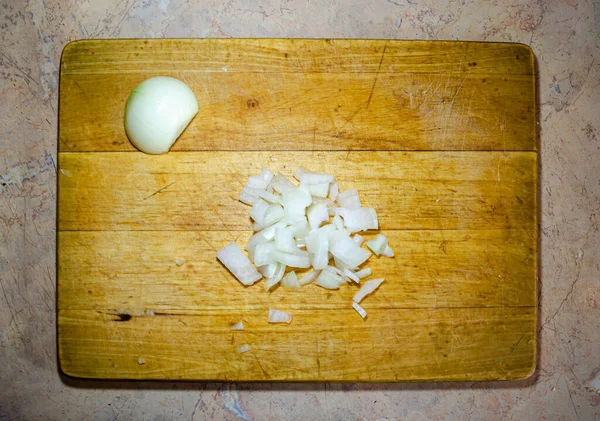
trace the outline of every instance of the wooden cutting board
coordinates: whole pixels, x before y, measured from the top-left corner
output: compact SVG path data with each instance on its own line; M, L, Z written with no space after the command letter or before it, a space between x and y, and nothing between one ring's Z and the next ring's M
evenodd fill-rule
M60 82L58 245L58 341L61 369L68 375L87 378L327 381L393 381L522 379L533 373L536 358L537 176L534 58L530 48L517 44L364 40L211 40L100 40L72 42L63 51ZM350 306L356 286L331 291L310 285L297 292L264 290L264 281L246 289L216 261L215 251L233 240L242 246L251 234L248 207L235 200L247 178L265 166L290 176L298 165L337 175L342 189L357 187L364 205L378 210L380 227L397 254L394 259L372 257L368 266L387 282L363 303L369 317L364 322ZM147 77L169 74L186 82L197 95L201 110L168 155L150 156L134 150L123 130L124 105L130 91ZM291 325L267 324L269 306L294 313ZM232 332L231 325L244 319L245 331ZM251 347L248 353L235 352L244 343Z

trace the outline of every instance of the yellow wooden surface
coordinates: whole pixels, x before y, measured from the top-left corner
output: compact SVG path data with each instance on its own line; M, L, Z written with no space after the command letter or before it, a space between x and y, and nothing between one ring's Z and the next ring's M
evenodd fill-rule
M259 173L262 165L289 175L300 162L316 170L336 174L342 188L358 188L364 206L376 207L382 228L391 229L442 229L534 228L535 184L536 154L532 152L322 152L174 152L161 157L135 153L67 153L59 155L59 165L64 172L60 175L59 194L60 202L59 229L64 230L171 230L175 229L230 230L249 230L249 207L236 200L249 176Z
M58 339L61 368L69 375L96 378L338 381L387 381L517 379L530 375L536 364L537 166L533 56L527 47L515 44L342 40L121 40L75 42L65 48L61 68L59 147L58 268ZM245 289L215 259L216 250L233 240L242 246L249 236L248 208L235 200L246 179L264 165L288 175L299 165L336 174L343 188L357 187L364 205L377 208L381 228L396 252L396 259L372 258L368 265L387 282L363 303L369 315L364 322L351 307L354 285L332 292L310 285L297 292L265 292L262 283ZM142 80L153 75L171 75L186 81L198 97L200 112L168 155L150 156L134 151L123 131L123 107L129 91ZM291 325L271 325L265 320L269 306L293 312ZM233 333L229 327L245 317L245 331ZM251 351L240 355L235 350L247 342Z
M175 75L190 85L199 100L199 114L174 146L177 151L217 150L408 150L536 150L532 55L526 47L516 44L487 44L444 42L379 41L237 40L152 40L147 41L79 41L66 47L61 69L60 151L135 151L125 136L121 118L126 99L132 88L149 76Z

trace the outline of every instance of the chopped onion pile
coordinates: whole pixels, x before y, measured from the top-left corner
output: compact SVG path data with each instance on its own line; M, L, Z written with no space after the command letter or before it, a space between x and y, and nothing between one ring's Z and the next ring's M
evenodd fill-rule
M260 174L250 177L239 197L240 201L251 206L250 213L255 233L245 246L248 256L233 242L218 251L217 257L237 279L245 285L251 285L265 276L267 291L280 283L285 289L296 290L312 282L325 289L338 289L345 283L359 284L360 280L371 275L371 268L359 268L372 256L369 250L361 247L365 239L357 232L379 229L376 209L363 207L356 189L341 191L333 175L314 172L301 167L294 172L294 176L299 182L299 186L280 174L276 174L264 167ZM366 242L367 247L378 256L394 257L394 253L383 234L379 234L374 238ZM353 307L364 319L367 313L357 304L379 286L383 279L366 282L354 297ZM291 322L291 314L269 309L269 323ZM293 269L286 274L286 268L313 269L300 278Z

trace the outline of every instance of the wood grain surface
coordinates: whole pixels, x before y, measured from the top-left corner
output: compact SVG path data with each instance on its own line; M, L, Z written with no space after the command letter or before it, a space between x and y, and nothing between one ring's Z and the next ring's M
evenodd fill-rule
M533 54L526 46L515 44L357 40L149 40L83 41L68 44L61 59L58 212L58 340L61 368L68 375L88 378L346 381L479 380L525 378L533 372L536 357L537 167ZM368 266L387 279L378 292L363 301L369 316L364 322L350 306L355 286L329 292L311 284L298 292L276 290L268 294L261 283L245 289L216 260L215 251L232 240L242 245L251 234L247 207L235 200L246 179L264 165L288 175L299 165L336 174L343 188L357 187L364 205L378 209L380 228L396 251L396 259L372 258ZM123 132L123 110L128 94L141 80L154 75L170 75L186 81L199 99L200 112L168 155L148 156L134 150ZM269 306L293 312L291 325L271 325L265 320ZM246 330L233 333L230 326L244 318ZM251 351L238 355L236 348L249 343Z
M86 41L69 44L64 51L61 69L61 100L59 151L134 151L123 130L122 117L125 102L132 88L148 77L160 75L177 75L193 89L199 101L200 112L173 148L178 151L219 150L459 150L536 150L533 57L528 47L518 44L494 44L441 42L318 40L168 40L122 41Z

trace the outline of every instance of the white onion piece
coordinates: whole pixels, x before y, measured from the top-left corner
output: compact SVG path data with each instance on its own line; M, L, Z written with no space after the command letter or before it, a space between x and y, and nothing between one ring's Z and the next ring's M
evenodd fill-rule
M290 253L282 252L277 250L272 253L272 256L274 260L284 265L297 268L308 268L311 266L309 257L308 253L304 254L297 254L304 251L298 249L298 253Z
M277 250L289 253L294 253L298 251L298 248L294 239L293 235L293 231L289 228L280 227L276 229L275 234L275 243Z
M301 285L295 272L293 270L286 275L285 275L281 281L282 286L287 289L293 289L297 290L300 289Z
M328 184L334 181L333 175L327 174L318 173L302 169L302 171L299 175L299 180L302 185L309 185Z
M342 219L339 215L335 215L333 219L332 218L332 223L336 228L336 229L341 231L342 230L344 229L344 223Z
M351 280L344 274L344 270L338 268L334 266L331 266L332 270L333 270L341 277L343 281L349 282Z
M296 210L287 210L285 214L283 221L288 225L295 225L301 222L305 217L303 213Z
M259 272L266 278L272 278L276 274L279 269L281 265L278 263L272 263L267 265L259 266L258 268Z
M309 185L309 191L312 196L314 196L322 198L326 198L328 194L329 190L329 183L323 183L319 184Z
M366 311L357 303L353 301L352 306L359 314L363 319L365 319L367 315Z
M381 255L387 257L394 257L394 253L392 249L387 245L384 251L381 252Z
M217 252L217 259L222 262L225 266L239 281L245 285L251 285L262 278L262 276L235 242L231 242Z
M352 230L360 230L365 231L371 229L378 229L378 221L376 211L372 208L358 208L354 209L350 208L339 208L336 213L344 219L344 223L346 227Z
M269 209L269 204L262 199L259 198L252 207L250 211L250 217L257 223L262 226L266 226L264 220L266 213Z
M356 283L359 283L360 279L352 271L348 269L344 269L343 271L343 275L347 277Z
M338 198L339 194L339 186L337 182L330 183L329 198L334 201Z
M278 263L276 263L277 267L277 269L274 275L266 280L266 288L268 292L272 287L280 282L284 275L286 268L286 266Z
M283 193L283 205L285 213L285 222L291 225L303 221L305 217L305 210L312 202L312 197L308 192L301 188L295 188Z
M275 175L272 181L272 186L277 193L282 194L288 192L297 188L295 184L284 176L278 173L279 174Z
M255 176L251 176L248 181L246 185L248 187L255 188L266 189L271 182L274 176L273 172L263 166L261 174Z
M127 100L124 119L125 131L132 144L141 151L150 154L162 154L167 152L198 112L198 103L193 91L183 82L173 77L159 76L147 79L134 88Z
M307 172L309 172L308 170L302 167L299 167L295 172L294 170L293 176L299 181L301 181L301 176Z
M245 344L237 348L237 353L242 354L240 353L244 353L250 350L250 348L248 344Z
M345 208L354 209L361 208L362 206L358 193L357 189L353 188L340 193L338 194L337 200L341 207Z
M311 205L306 213L309 224L312 230L318 229L322 223L329 220L329 216L326 204L322 202Z
M337 228L332 224L326 224L319 229L328 233L328 234L334 231L337 231Z
M364 284L354 296L353 301L360 303L364 297L370 294L375 291L384 280L384 278L377 279L367 280Z
M263 190L259 192L259 197L272 204L281 204L282 202L282 196L279 194L274 193L266 191L267 190Z
M317 285L327 289L339 289L339 286L345 281L334 268L330 266L326 266L320 273L317 277L315 283Z
M282 194L283 203L284 207L296 207L301 208L302 211L307 207L312 204L312 198L310 194L307 189L301 187L297 187Z
M344 270L349 269L351 270L355 268L349 266L339 259L335 257L334 258L334 263L335 267L343 271Z
M329 247L328 233L326 229L320 229L311 232L307 238L307 249L311 254L313 267L317 270L325 268L328 265L329 257L328 253Z
M284 227L288 224L282 221L279 222L274 224L270 226L266 227L262 230L260 232L266 239L270 240L274 239L276 229L280 227Z
M339 241L343 239L348 236L347 235L344 231L342 231L335 229L335 226L331 225L332 230L331 228L329 231L329 246L330 250L334 248L338 241ZM328 225L322 228L329 227L331 227Z
M242 321L239 321L231 327L231 330L238 331L244 330L244 327Z
M260 188L254 188L246 186L242 191L237 199L248 205L252 205L255 204L265 190Z
M274 256L276 249L275 242L271 241L267 243L258 244L254 249L253 257L254 259L254 264L257 266L262 266L274 263L276 260Z
M314 198L313 202L315 203L319 203L321 202L326 204L328 211L329 216L334 216L336 213L337 206L333 200L327 198L323 199L319 198Z
M355 234L352 238L354 242L358 244L360 246L362 245L364 241L364 237L358 234Z
M356 274L354 275L360 279L366 278L372 274L372 270L369 268L365 268L363 269L353 273Z
M310 230L306 217L304 217L304 219L296 223L289 226L289 227L292 231L294 238L297 240L305 239L308 234L309 234Z
M265 227L276 223L280 221L284 218L285 214L283 208L280 204L270 204L264 215L263 224Z
M289 324L292 320L292 314L291 314L287 312L270 308L269 307L268 322L271 323L287 323Z
M259 244L261 244L269 242L269 238L268 240L263 234L264 229L263 231L258 232L251 236L248 242L244 248L248 251L252 251L253 252L255 247Z
M301 286L308 284L315 280L318 276L320 272L319 270L312 270L299 279L299 282Z
M265 189L268 188L269 184L273 178L273 173L268 169L263 167L261 174L254 176L250 177L244 188L241 193L238 199L244 203L249 205L253 205L264 195L268 193Z
M350 267L355 267L359 266L369 258L371 254L366 250L357 245L350 237L343 237L337 241L334 247L330 249L331 253L337 258Z
M377 255L377 256L381 255L386 248L388 244L388 239L382 234L377 234L374 238L366 242L367 247L373 251L373 253Z

